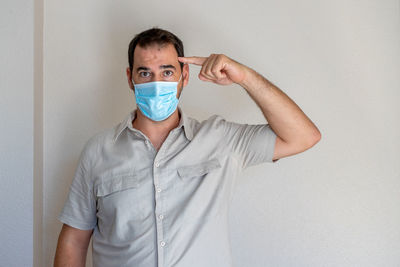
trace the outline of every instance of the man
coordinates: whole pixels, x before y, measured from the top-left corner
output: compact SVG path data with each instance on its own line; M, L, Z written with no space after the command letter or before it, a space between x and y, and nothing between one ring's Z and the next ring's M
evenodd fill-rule
M158 266L193 267L232 266L228 227L228 212L237 173L246 167L264 162L275 162L279 159L305 151L318 142L321 137L319 130L287 95L255 71L222 54L212 54L208 57L184 57L182 42L173 33L157 28L153 28L136 35L129 45L129 67L126 71L129 85L134 92L138 108L130 113L125 120L113 128L96 135L89 140L83 149L65 206L58 219L64 223L59 237L54 266L84 266L89 242L93 232L93 265L102 267L117 266L154 267ZM218 116L213 116L203 122L187 117L178 104L178 100L189 79L189 63L202 66L198 77L202 80L222 85L236 83L245 89L260 108L269 124L252 125L229 122Z

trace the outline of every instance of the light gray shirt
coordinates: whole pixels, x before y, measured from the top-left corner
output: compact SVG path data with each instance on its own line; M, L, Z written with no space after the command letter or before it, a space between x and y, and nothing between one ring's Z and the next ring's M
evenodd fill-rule
M232 267L232 263L229 236L228 213L237 174L246 167L264 162L272 162L276 135L268 124L251 125L228 122L217 114L202 122L189 117L178 107L180 118L179 126L171 131L158 151L153 146L149 139L140 131L131 126L136 113L134 109L121 123L90 138L82 150L77 168L64 207L58 218L62 222L76 228L84 230L94 229L92 244L93 267L100 267L189 267Z

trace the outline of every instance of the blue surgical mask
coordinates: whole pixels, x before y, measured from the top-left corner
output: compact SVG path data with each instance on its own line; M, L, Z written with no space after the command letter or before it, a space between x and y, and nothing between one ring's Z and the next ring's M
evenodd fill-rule
M177 94L177 86L182 76L182 74L177 82L157 81L138 84L133 83L135 88L135 97L138 107L144 115L154 121L161 121L167 119L176 109L179 101L176 96Z

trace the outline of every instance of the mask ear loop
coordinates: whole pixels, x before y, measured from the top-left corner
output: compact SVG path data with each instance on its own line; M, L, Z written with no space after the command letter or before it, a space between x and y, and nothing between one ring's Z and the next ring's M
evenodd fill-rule
M133 75L131 76L132 78L131 80L133 84L135 87L135 83L133 79Z

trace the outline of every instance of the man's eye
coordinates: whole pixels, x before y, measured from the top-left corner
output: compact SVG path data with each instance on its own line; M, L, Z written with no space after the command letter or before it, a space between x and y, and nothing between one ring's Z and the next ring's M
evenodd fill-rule
M164 72L164 76L172 76L173 75L173 71L167 70Z
M140 77L149 77L149 72L141 72L139 73Z

